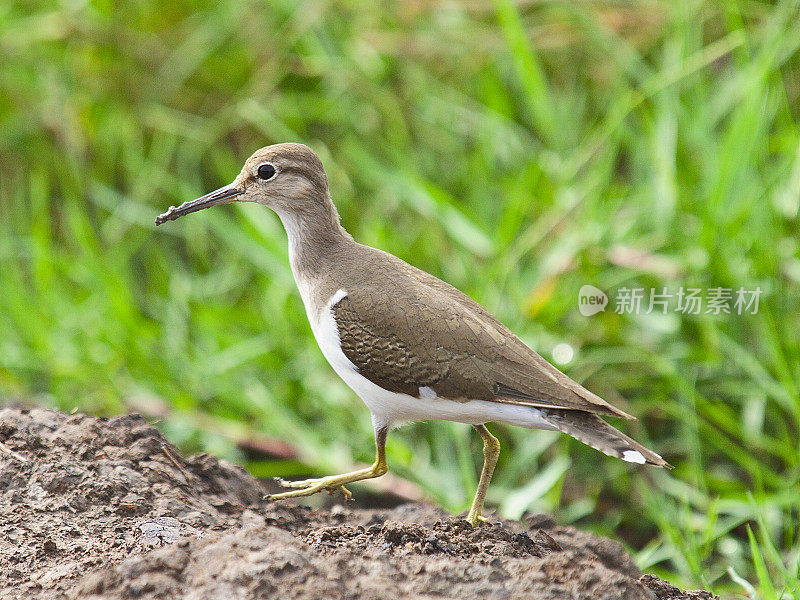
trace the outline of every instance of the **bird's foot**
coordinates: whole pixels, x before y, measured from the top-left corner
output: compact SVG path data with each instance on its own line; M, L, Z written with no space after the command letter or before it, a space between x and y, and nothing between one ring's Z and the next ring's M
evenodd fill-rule
M331 493L338 491L342 493L348 501L352 499L352 493L344 486L354 482L381 476L387 471L385 460L381 454L372 466L344 474L297 481L288 481L278 478L274 479L283 487L296 488L289 491L265 496L265 500L277 500L289 498L309 496L325 490Z
M352 501L352 493L343 485L350 482L348 477L339 475L296 481L290 481L275 477L275 481L284 487L295 488L290 491L264 496L266 500L278 500L288 498L309 496L320 492L324 490L332 494L338 491L342 493L346 501Z
M313 478L302 480L288 480L278 477L274 477L273 479L276 483L282 487L287 488L305 488L313 486L319 483L323 478Z
M481 514L473 514L471 513L466 516L464 520L469 523L472 527L476 527L479 525L488 524L489 520Z

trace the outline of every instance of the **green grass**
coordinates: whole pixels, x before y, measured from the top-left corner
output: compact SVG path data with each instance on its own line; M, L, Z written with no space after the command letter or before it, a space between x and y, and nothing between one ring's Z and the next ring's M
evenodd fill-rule
M504 448L488 500L508 516L552 510L559 521L624 539L642 567L683 586L706 586L724 594L799 597L800 480L800 259L798 229L800 194L800 11L796 2L541 2L398 3L382 10L358 3L222 2L14 3L0 7L0 386L4 398L32 398L41 404L105 414L136 410L167 414L160 425L175 442L242 461L230 432L259 432L291 440L303 449L302 464L257 464L261 475L296 469L330 473L372 458L369 413L327 366L314 342L289 271L284 233L276 216L256 205L216 208L154 230L156 213L229 182L254 148L281 141L306 141L322 156L344 225L358 240L387 250L456 285L490 309L547 359L560 342L575 348L566 372L641 420L619 425L676 464L674 472L632 468L559 435L494 426ZM481 454L477 437L460 424L430 423L406 427L389 436L389 466L452 511L468 506ZM756 315L579 315L576 296L583 283L611 292L623 287L762 288L761 306Z

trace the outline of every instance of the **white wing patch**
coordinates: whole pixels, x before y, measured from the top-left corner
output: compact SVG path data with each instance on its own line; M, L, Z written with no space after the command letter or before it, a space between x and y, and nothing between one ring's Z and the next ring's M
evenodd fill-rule
M432 400L437 398L436 392L431 388L427 386L419 387L419 395L421 399Z
M623 452L622 457L623 460L628 462L640 464L645 464L646 460L642 454L638 451L634 450L627 450Z

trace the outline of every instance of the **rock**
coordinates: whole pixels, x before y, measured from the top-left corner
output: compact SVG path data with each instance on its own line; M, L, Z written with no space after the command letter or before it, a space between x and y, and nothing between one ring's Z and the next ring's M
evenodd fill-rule
M436 507L413 503L388 510L353 509L313 510L289 503L264 503L262 486L242 469L207 454L184 458L159 432L136 414L107 420L40 409L0 408L0 515L0 598L50 599L204 598L209 599L291 597L299 600L317 598L456 598L463 600L494 598L597 598L665 600L711 599L709 592L684 592L653 576L641 574L620 544L558 525L547 515L530 516L527 523L498 520L476 530Z

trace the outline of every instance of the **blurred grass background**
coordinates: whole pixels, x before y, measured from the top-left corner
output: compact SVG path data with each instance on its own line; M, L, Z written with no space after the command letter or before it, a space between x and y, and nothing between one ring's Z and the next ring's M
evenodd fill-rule
M276 216L258 206L223 207L154 230L155 214L231 181L250 152L269 143L302 140L322 155L345 227L361 242L381 247L461 288L491 310L549 360L560 343L574 350L561 369L641 420L618 425L677 465L672 473L631 467L559 435L494 426L504 448L488 501L510 518L528 511L552 511L559 521L623 539L643 567L683 586L703 586L730 596L800 597L797 569L800 558L800 260L798 230L800 195L800 22L797 1L588 2L483 0L363 4L358 2L120 1L5 2L0 9L0 387L3 397L105 415L134 410L161 416L160 426L181 446L248 462L236 442L256 434L291 441L300 458L248 463L257 475L336 472L373 457L369 412L332 372L316 347L288 267L285 235ZM389 435L388 454L391 469L455 512L469 506L481 457L479 440L465 426L439 422L412 425ZM757 315L579 315L576 295L584 283L612 292L622 287L762 288Z

